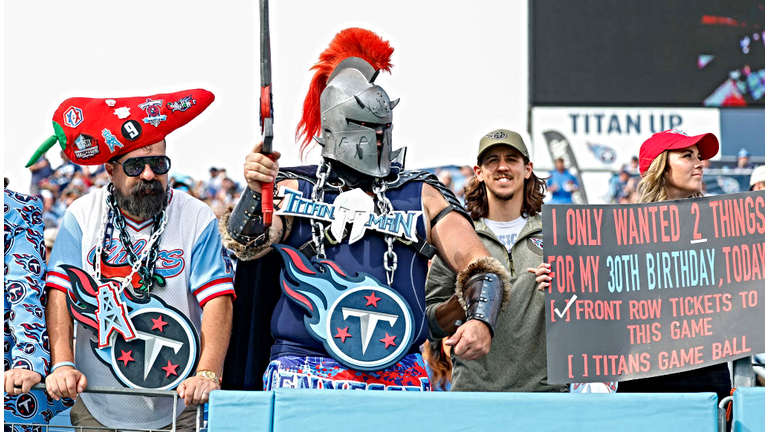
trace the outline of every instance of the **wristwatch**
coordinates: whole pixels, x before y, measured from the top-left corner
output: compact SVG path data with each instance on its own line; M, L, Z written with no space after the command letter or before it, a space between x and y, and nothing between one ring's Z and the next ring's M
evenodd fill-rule
M198 376L203 377L212 381L217 385L220 385L220 381L215 372L210 370L199 370L201 371L197 371L196 376Z

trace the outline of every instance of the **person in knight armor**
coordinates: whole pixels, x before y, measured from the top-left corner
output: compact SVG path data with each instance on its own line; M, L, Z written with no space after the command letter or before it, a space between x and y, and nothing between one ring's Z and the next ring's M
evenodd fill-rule
M221 220L224 245L238 256L236 290L241 299L235 310L234 325L238 330L225 363L225 388L256 388L256 379L263 369L263 390L283 387L348 389L431 390L419 347L427 339L428 325L425 316L424 284L430 259L437 253L458 275L453 307L445 310L444 320L463 321L457 332L456 354L469 359L487 354L504 291L510 280L507 270L484 248L456 197L432 173L403 170L404 151L392 148L393 109L399 103L373 82L381 70L390 72L393 48L375 33L358 27L340 31L319 58L297 131L305 152L313 139L322 146L320 164L280 169L277 151L270 157L261 153L260 143L245 158L244 173L248 186L237 206ZM273 200L276 211L270 227L263 223L262 200ZM276 196L261 196L262 183L275 181Z
M18 432L42 429L39 425L47 425L52 417L75 403L70 399L53 400L43 390L32 390L32 386L38 383L49 373L50 361L48 337L44 319L44 308L45 298L43 288L46 272L46 251L43 239L42 203L39 198L19 193L8 189L9 180L5 177L4 196L4 224L5 228L4 277L4 413L5 431Z
M231 326L234 270L219 236L217 219L206 204L186 194L169 188L170 158L166 156L166 135L195 118L213 102L214 96L203 88L143 97L111 98L70 98L63 102L53 116L55 135L36 152L41 153L58 141L75 164L104 165L112 183L75 200L66 212L52 251L45 285L49 298L46 314L53 364L45 386L53 398L78 397L69 415L73 425L122 429L169 429L175 420L177 430L195 430L197 405L207 402L209 392L220 388L220 379ZM175 407L173 398L109 394L82 393L89 387L176 390L180 397ZM197 103L185 111L173 111L167 105L190 96ZM150 100L158 107L152 118L140 106ZM91 137L91 146L79 148L74 144L81 135ZM73 347L74 321L77 325L77 337ZM78 115L65 115L75 110Z

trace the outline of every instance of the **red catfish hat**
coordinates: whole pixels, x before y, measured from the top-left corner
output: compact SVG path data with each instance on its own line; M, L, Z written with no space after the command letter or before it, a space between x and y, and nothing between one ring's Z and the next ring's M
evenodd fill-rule
M54 135L49 138L37 149L27 165L31 166L58 141L67 157L74 163L81 165L98 165L136 149L159 142L176 129L188 123L207 108L214 101L214 94L201 88L143 97L109 98L90 98L80 97L70 98L61 103L53 116Z

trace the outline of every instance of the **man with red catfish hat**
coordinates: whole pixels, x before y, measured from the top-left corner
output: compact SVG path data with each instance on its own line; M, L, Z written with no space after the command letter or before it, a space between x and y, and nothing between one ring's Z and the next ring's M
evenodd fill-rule
M279 169L277 162L260 152L261 143L245 158L244 173L249 187L231 214L221 219L225 245L239 256L237 287L257 292L255 301L261 301L279 288L283 291L271 311L271 331L274 341L264 377L264 390L285 387L396 390L430 390L430 385L419 350L427 335L424 288L429 259L437 252L458 275L458 296L465 296L466 312L455 298L452 322L467 319L457 346L464 355L478 357L487 353L509 272L484 248L456 197L431 173L402 170L403 150L391 150L392 109L397 105L374 80L381 70L390 71L391 45L369 30L351 28L339 32L318 61L298 129L304 151L313 139L323 146L319 166ZM279 279L271 284L246 276L247 260L266 259L270 251L281 270ZM276 181L275 217L270 228L264 222L260 201L274 199L260 194L262 182Z
M209 392L218 388L231 327L233 288L233 268L221 244L215 216L208 206L186 194L170 189L167 180L172 160L166 156L166 135L192 120L211 104L215 96L206 90L196 89L145 97L107 98L69 98L61 104L53 116L54 133L31 160L58 141L72 162L83 165L104 164L112 183L75 201L66 212L51 256L46 284L49 297L46 315L53 365L45 383L52 397L79 397L70 415L75 426L156 429L175 423L184 430L195 427L195 405L207 402ZM176 389L182 399L175 408L172 399L118 395L79 394L88 386L125 387L159 390ZM73 353L73 318L77 321L78 333Z

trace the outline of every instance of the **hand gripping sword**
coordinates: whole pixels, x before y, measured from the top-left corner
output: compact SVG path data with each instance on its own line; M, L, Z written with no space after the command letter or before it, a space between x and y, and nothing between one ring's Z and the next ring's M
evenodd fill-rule
M261 83L260 106L260 123L262 130L262 153L274 161L274 157L272 153L273 127L273 116L271 68L271 54L270 45L269 22L268 0L260 0L260 20L261 28L260 37L261 45L260 49L261 63ZM273 199L274 181L269 183L262 183L261 189L262 199L263 226L267 228L272 225L273 205Z

